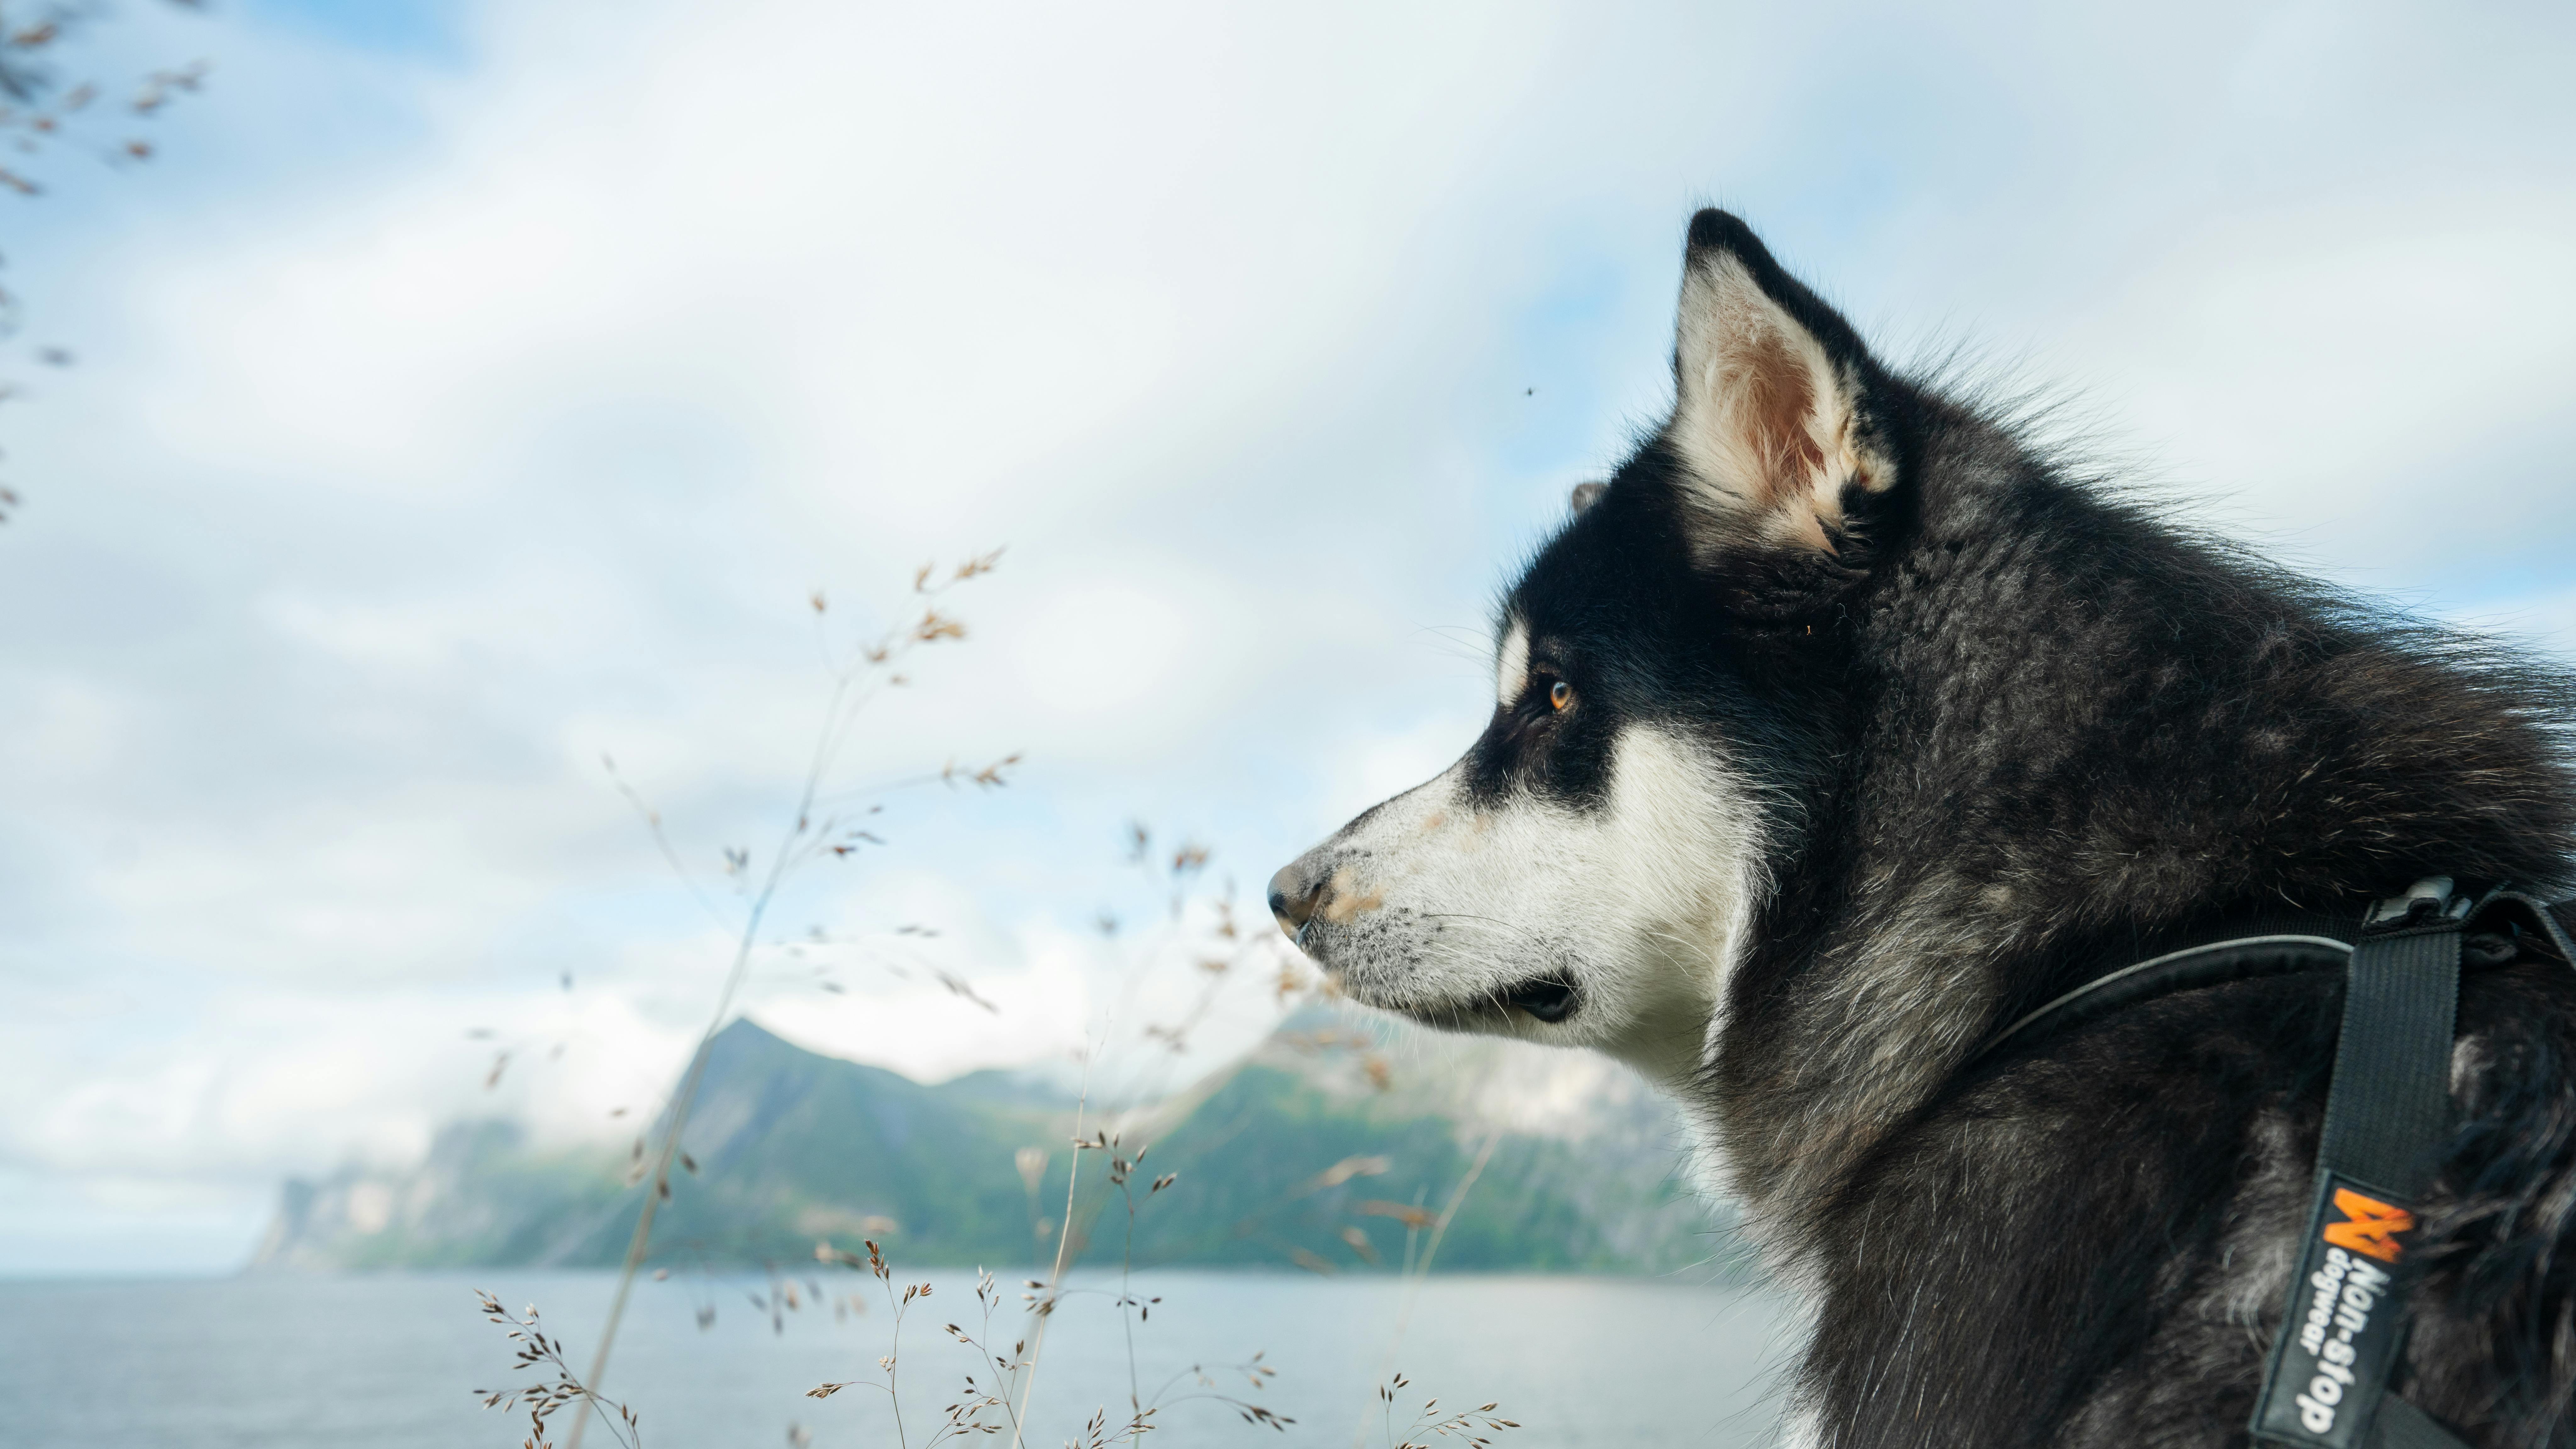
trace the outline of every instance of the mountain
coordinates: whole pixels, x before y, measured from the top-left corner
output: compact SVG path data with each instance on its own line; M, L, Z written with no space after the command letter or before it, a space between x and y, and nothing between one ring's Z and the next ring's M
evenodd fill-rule
M1382 1025L1307 1014L1244 1061L1143 1106L1084 1117L1084 1133L1113 1132L1122 1155L1150 1148L1123 1195L1107 1183L1107 1153L1084 1152L1074 1245L1094 1264L1129 1253L1136 1265L1299 1265L1325 1272L1398 1265L1415 1250L1481 1154L1486 1159L1441 1238L1439 1268L1747 1274L1743 1248L1678 1178L1681 1135L1668 1107L1625 1071L1595 1058L1503 1044L1398 1035ZM874 1236L906 1266L1051 1262L1073 1157L1074 1102L1004 1073L981 1072L936 1086L797 1047L744 1018L717 1034L682 1145L696 1172L678 1173L654 1231L654 1261L715 1267L810 1261L818 1241L849 1249ZM396 1174L351 1165L321 1182L289 1182L254 1267L284 1269L613 1264L622 1258L643 1198L629 1151L537 1146L513 1123L452 1123L417 1169Z

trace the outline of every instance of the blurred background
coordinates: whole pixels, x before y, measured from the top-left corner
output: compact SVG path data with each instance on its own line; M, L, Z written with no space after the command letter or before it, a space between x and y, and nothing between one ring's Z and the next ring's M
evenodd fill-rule
M1294 851L1456 756L1489 709L1489 602L1515 563L1663 411L1682 225L1699 204L1729 206L1897 360L1968 348L1996 374L2059 396L2094 451L2306 569L2562 656L2576 654L2576 158L2576 13L2547 5L1811 6L949 6L121 0L112 6L0 6L20 92L7 101L0 564L0 1275L49 1283L220 1277L243 1269L613 1265L642 1194L625 1173L711 1024L748 1016L708 1097L841 1071L855 1121L928 1086L989 1158L954 1192L1042 1262L1051 1222L1020 1203L1012 1143L1051 1144L1031 1204L1071 1160L1054 1118L1086 1086L1113 1108L1251 1088L1246 1123L1348 1111L1243 1199L1302 1205L1384 1131L1420 1139L1370 1199L1436 1212L1484 1147L1518 1184L1455 1267L1617 1270L1714 1290L1749 1272L1681 1185L1678 1138L1643 1087L1606 1065L1429 1046L1332 1013L1274 950L1256 889ZM754 1169L738 1122L735 1220L684 1170L673 1211L707 1272L740 1270L879 1217L863 1174L833 1207L790 1165ZM1385 1268L1301 1205L1260 1233L1173 1233L1170 1263ZM842 845L780 879L733 997L728 971L824 741ZM997 565L929 601L966 633L922 642L842 728L829 711L856 650L918 629L930 585L999 549ZM913 1222L923 1261L963 1269L985 1240ZM113 1338L125 1299L37 1299ZM1617 1204L1545 1197L1584 1173L1621 1182ZM750 1436L775 1443L801 1385Z

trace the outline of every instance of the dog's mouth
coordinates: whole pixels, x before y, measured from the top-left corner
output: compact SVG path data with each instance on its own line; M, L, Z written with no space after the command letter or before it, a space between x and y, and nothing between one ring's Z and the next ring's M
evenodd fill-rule
M1580 1006L1580 997L1573 983L1554 976L1545 976L1522 982L1498 992L1494 1000L1504 1008L1516 1008L1542 1022L1553 1024L1562 1022L1573 1016Z
M1326 975L1355 1000L1403 1014L1429 1025L1450 1030L1476 1030L1479 1020L1507 1019L1516 1010L1545 1024L1559 1024L1573 1017L1582 1006L1582 994L1571 981L1556 973L1538 976L1473 997L1428 1001L1398 993L1369 989L1374 983L1365 976L1358 978L1328 967Z

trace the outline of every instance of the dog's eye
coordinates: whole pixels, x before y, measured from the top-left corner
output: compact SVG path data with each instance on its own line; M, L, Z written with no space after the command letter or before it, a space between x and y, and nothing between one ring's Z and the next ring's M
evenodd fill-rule
M1557 680L1551 686L1548 693L1549 703L1555 711L1562 712L1569 708L1574 701L1574 693L1570 685L1562 680Z

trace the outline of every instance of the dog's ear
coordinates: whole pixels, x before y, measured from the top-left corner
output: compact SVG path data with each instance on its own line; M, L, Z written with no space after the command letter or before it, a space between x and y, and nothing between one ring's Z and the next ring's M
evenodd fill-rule
M1847 555L1863 533L1872 502L1896 487L1898 464L1881 403L1886 377L1848 323L1778 265L1747 226L1730 214L1710 208L1695 215L1689 230L1675 350L1676 406L1664 438L1684 474L1680 486L1684 528L1701 565L1720 568L1765 556L1781 564L1810 559L1835 574L1859 561Z

